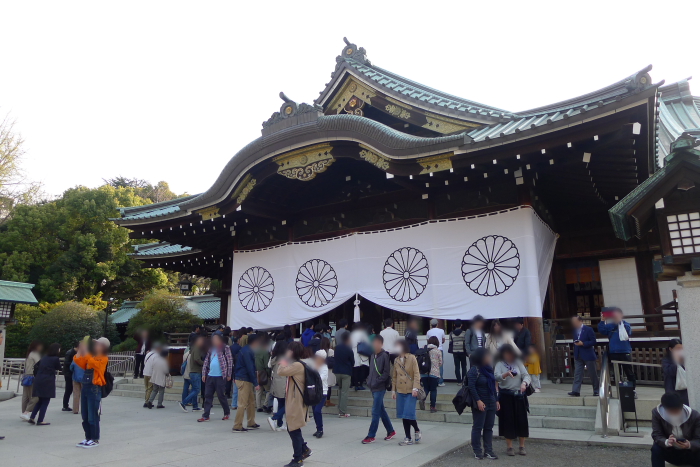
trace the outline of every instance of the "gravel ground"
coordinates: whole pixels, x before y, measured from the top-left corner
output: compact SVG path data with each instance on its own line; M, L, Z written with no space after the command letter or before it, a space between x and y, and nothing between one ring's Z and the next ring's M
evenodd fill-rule
M499 456L499 460L487 460L479 461L473 458L473 452L470 447L460 449L437 461L431 463L431 467L464 467L464 465L481 465L485 467L493 463L493 467L516 467L545 466L550 467L569 466L573 463L578 467L597 467L614 465L616 467L637 467L650 464L650 450L625 448L542 443L541 442L526 444L527 456L520 456L510 457L506 456L506 445L505 440L494 440L494 451Z

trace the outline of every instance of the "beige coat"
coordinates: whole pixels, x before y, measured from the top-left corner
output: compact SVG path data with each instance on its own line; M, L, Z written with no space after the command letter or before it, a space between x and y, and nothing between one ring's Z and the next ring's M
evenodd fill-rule
M166 359L159 355L155 355L152 370L150 382L152 384L164 387L166 386L166 377L169 373L169 365Z
M285 395L286 390L287 378L279 375L279 357L274 357L269 360L269 365L272 370L272 375L271 392L273 397L278 398L286 398L286 393Z
M305 386L305 370L303 364L299 362L295 362L286 367L279 367L278 372L279 375L288 377L288 381L285 404L285 410L288 430L293 431L302 428L306 425L308 417L308 407L304 404L302 392Z
M410 394L414 388L417 389L420 387L420 375L417 361L414 355L410 354L406 354L404 358L398 357L394 362L392 374L392 391L403 394Z
M503 330L500 336L494 338L489 334L486 338L484 347L488 350L494 359L494 361L498 360L500 348L504 345L507 344L511 345L514 349L516 356L520 356L521 352L514 342L512 334L509 331Z

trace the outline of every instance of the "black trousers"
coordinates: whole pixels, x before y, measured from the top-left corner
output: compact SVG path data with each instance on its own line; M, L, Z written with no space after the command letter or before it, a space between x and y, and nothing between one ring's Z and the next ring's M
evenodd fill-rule
M457 353L453 353L454 364L455 368L455 373L457 382L461 384L463 382L463 378L466 377L467 371L467 354L463 352L459 352Z
M63 398L63 408L70 408L70 399L72 395L73 391L73 387L72 374L70 375L64 375L65 386L65 390Z
M138 377L143 378L143 372L145 360L145 355L139 354L135 354L134 357L134 378Z
M651 467L665 467L666 462L676 466L700 466L700 454L689 450L681 450L673 448L666 448L654 443L651 450Z
M288 431L288 432L292 442L293 450L293 460L297 462L301 461L304 452L307 447L307 443L304 441L301 429L296 429L298 430Z
M361 366L354 367L352 373L352 386L363 386L369 374L369 367L364 365L359 365Z
M633 365L620 365L628 380L635 388L636 386L636 377ZM610 361L616 360L619 361L625 361L632 362L632 356L628 353L609 353L608 356Z
M226 416L230 414L230 407L227 399L225 396L225 392L226 382L223 377L214 377L210 376L206 378L205 384L204 408L203 418L209 418L211 409L213 405L213 399L215 392Z

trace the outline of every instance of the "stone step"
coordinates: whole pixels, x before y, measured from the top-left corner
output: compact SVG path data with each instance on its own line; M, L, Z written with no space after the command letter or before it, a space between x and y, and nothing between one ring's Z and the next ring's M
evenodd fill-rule
M137 398L144 402L145 395L145 391L133 391L114 388L111 395L115 395L124 397ZM181 401L181 390L177 393L168 393L167 390L164 396L164 401L175 402ZM218 398L214 396L214 400L213 402L214 406L219 406ZM230 404L231 399L228 399L228 403ZM202 402L200 398L200 407Z

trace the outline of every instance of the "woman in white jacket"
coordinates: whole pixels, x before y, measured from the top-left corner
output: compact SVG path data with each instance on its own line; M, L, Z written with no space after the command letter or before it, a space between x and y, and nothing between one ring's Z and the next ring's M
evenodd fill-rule
M361 390L365 390L364 383L369 373L369 357L358 354L358 345L362 342L369 344L369 338L365 326L360 323L355 323L352 330L350 337L355 360L352 377L352 384L356 391Z
M492 356L494 363L499 360L501 346L508 344L513 347L517 357L520 357L521 352L514 342L512 333L503 329L499 319L494 319L491 324L490 331L486 339L484 347L487 349Z
M169 365L167 360L168 352L167 350L162 350L161 352L153 357L152 372L150 381L153 387L147 406L149 409L153 409L153 402L158 395L158 404L156 408L159 409L164 408L163 404L164 394L167 378L169 375Z

